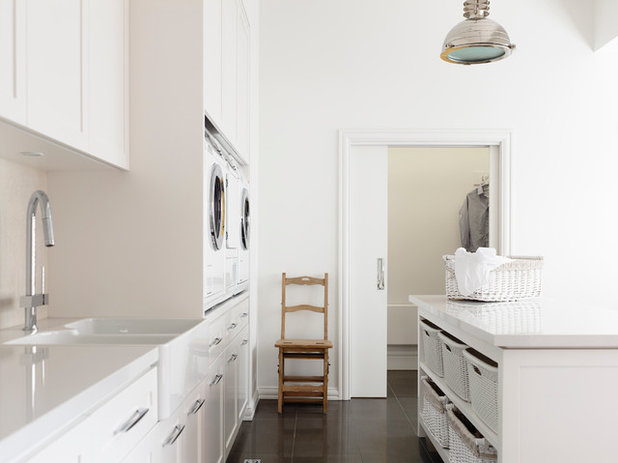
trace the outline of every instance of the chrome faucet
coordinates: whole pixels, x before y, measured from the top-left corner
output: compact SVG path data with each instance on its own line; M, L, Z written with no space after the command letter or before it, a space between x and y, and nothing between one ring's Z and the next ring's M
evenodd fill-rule
M45 294L44 267L42 269L42 274L41 293L37 294L36 289L36 216L37 206L40 205L42 216L42 220L45 246L50 247L54 246L54 239L51 209L49 199L45 192L37 189L32 195L29 201L27 210L26 249L27 268L26 275L26 295L22 297L20 301L25 310L25 322L24 331L29 332L37 331L37 307L48 304L48 294Z

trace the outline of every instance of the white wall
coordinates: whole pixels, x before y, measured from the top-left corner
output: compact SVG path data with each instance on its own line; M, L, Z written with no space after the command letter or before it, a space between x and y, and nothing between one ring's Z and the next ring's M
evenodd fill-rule
M202 3L198 0L169 3L162 0L132 0L130 14L130 128L131 172L53 172L49 174L49 190L55 201L57 249L50 257L50 293L53 297L53 316L75 316L200 317L202 304L202 168L203 130L202 79Z
M603 47L618 36L618 3L614 0L594 0L594 48L597 50Z
M592 12L587 2L563 0L493 2L491 17L504 25L518 48L512 57L496 64L468 67L446 64L438 58L444 35L461 19L461 4L454 2L422 2L418 0L365 0L315 1L263 0L261 20L261 124L259 277L260 291L259 387L276 387L276 354L273 345L279 334L280 272L330 273L332 281L337 281L338 193L338 130L342 128L503 128L513 129L512 174L512 250L514 254L546 255L546 294L608 296L618 308L613 263L618 256L615 244L618 215L615 210L618 184L614 179L618 166L617 55L609 50L593 53L589 44L592 33ZM331 291L331 335L337 346L337 290ZM339 379L333 373L331 385L339 387ZM331 371L336 374L338 366L334 360Z
M27 206L32 193L38 189L47 190L47 175L44 171L5 160L0 158L0 328L24 324L24 310L20 305L20 297L25 295L26 265L26 226ZM47 265L47 249L43 246L42 232L39 232L36 244L37 270L36 279L38 291L41 287L40 270L42 264ZM48 311L48 307L39 307L38 312L38 319L46 318ZM37 209L37 230L41 230L41 212ZM52 215L55 220L54 204L52 199ZM47 267L47 276L49 276L49 267ZM55 252L54 247L49 252Z
M459 211L468 193L480 182L483 175L490 175L489 147L465 148L439 148L389 147L388 212L388 273L389 277L388 292L388 304L406 304L410 294L444 294L445 285L444 264L440 256L453 253L461 244L459 226Z

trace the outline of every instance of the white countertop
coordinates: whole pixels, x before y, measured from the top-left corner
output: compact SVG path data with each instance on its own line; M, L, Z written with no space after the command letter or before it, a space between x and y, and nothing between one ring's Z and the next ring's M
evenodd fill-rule
M563 299L538 298L509 303L487 303L468 301L449 301L446 296L428 295L410 295L409 301L418 306L420 315L425 316L430 320L439 320L458 328L491 345L502 348L603 348L618 349L618 309L600 307L595 305Z
M32 449L34 444L42 444L65 427L76 421L85 413L121 389L150 368L158 361L157 346L117 346L85 345L65 346L59 345L37 346L14 346L0 345L0 461L9 461L28 449Z

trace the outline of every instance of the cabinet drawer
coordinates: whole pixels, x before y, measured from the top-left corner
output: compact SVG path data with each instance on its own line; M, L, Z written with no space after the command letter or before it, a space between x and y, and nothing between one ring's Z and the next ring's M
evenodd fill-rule
M209 325L208 343L209 349L209 358L211 363L223 352L228 342L227 318L225 313L221 313L218 317L214 318Z
M153 368L90 415L79 427L90 435L91 443L84 460L105 463L120 461L148 432L157 422L158 418L157 395L157 368Z

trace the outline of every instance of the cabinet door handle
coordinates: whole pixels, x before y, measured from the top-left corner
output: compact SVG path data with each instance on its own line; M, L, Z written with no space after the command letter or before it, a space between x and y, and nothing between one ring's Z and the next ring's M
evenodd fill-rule
M240 316L242 318L244 318L248 316L248 313L247 312L243 312Z
M194 404L188 415L192 415L195 414L201 409L205 402L205 399L198 399Z
M140 408L134 412L129 419L118 428L114 431L114 435L127 432L133 428L147 413L149 410L149 408Z
M217 374L214 378L212 382L211 381L210 386L213 386L219 383L223 377L223 375L219 374Z
M242 340L241 345L245 345L249 342L248 341L247 339L243 339L243 342Z
M237 354L231 354L233 355L229 358L228 363L229 363L236 360L238 356Z
M228 328L228 330L232 330L236 328L237 326L237 324L236 323L232 323Z
M212 347L217 345L221 343L222 339L223 338L217 337L210 343L209 347Z
M174 429L167 439L166 439L162 445L164 447L173 445L180 436L184 430L185 429L185 425L175 425Z

